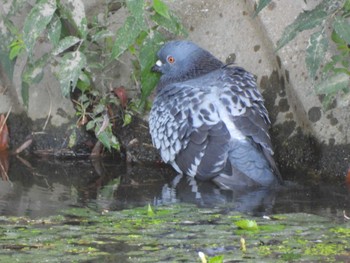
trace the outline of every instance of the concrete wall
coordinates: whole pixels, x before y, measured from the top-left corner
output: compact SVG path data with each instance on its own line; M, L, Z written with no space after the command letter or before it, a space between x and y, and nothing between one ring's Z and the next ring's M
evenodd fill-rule
M305 52L311 31L303 32L278 52L274 52L275 44L281 36L285 27L294 21L298 14L304 10L312 9L319 1L309 1L307 6L304 1L289 1L275 0L255 18L252 17L256 0L238 1L223 0L219 1L184 1L168 1L179 13L190 32L189 38L209 50L223 60L230 59L233 55L237 64L254 73L257 77L265 97L275 96L274 101L268 100L268 106L272 111L274 106L280 106L277 116L271 116L275 124L294 119L304 132L309 133L325 144L348 144L350 139L350 116L348 112L349 100L344 100L331 110L325 111L319 98L314 90L314 80L310 79L305 64ZM278 72L279 83L275 82L275 89L264 91L266 78L270 78ZM265 93L275 91L274 95ZM327 54L328 58L332 54Z

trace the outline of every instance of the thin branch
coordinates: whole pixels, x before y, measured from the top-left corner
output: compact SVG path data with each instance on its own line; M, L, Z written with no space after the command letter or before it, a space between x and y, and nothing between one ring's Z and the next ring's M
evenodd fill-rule
M11 105L8 111L2 124L1 123L0 132L2 131L5 124L7 120L12 109L12 107Z
M52 109L52 99L50 89L48 85L47 87L47 91L49 95L50 106L47 118L43 127L43 130L45 130L51 115Z

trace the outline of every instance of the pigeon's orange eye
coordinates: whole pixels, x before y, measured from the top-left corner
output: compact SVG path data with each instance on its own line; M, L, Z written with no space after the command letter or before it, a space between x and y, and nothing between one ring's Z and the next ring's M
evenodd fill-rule
M172 56L170 54L167 58L167 61L171 64L173 64L175 62L175 58Z

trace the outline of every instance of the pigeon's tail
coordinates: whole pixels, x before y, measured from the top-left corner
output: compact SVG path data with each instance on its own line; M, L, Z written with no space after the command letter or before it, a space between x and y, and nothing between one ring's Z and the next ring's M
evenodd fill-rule
M274 160L271 158L267 158L266 154L254 144L253 144L248 140L243 141L237 141L233 142L226 165L225 169L217 176L212 180L222 188L231 189L235 186L261 186L266 187L278 184L280 175L274 163L272 163L269 159Z

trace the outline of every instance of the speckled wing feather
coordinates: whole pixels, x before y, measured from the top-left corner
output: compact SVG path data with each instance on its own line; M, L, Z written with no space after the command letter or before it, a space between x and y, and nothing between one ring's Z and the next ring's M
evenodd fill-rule
M226 67L200 77L183 82L170 84L162 88L158 93L150 114L150 129L155 147L159 149L163 160L171 165L179 172L205 179L223 176L225 181L229 181L232 173L249 176L254 182L258 176L266 176L264 171L262 175L256 173L253 168L272 171L262 156L253 156L262 159L252 166L249 154L250 150L265 154L272 160L272 149L268 133L269 119L260 94L257 90L254 78L251 74L238 67ZM241 145L249 145L243 149L244 154L240 153ZM248 160L242 160L241 156L247 155ZM244 173L251 168L251 175ZM274 170L274 163L269 164Z
M234 101L236 106L226 110L230 111L232 120L237 128L240 130L243 135L252 140L254 146L258 152L262 152L274 174L278 180L281 180L281 176L273 158L273 151L268 130L271 123L270 122L267 111L264 105L264 100L261 94L258 90L254 76L250 73L239 67L226 67L222 76L222 80L225 84L224 89L231 89L231 95L229 91L226 98L229 97ZM221 100L225 101L225 96Z
M268 131L270 124L268 113L263 103L264 103L263 97L257 89L256 82L253 75L241 68L237 67L232 68L228 67L225 68L221 78L224 91L220 99L226 107L227 110L230 114L232 120L237 128L241 131L244 136L248 136L252 138L254 142L260 145L273 155L272 147Z

